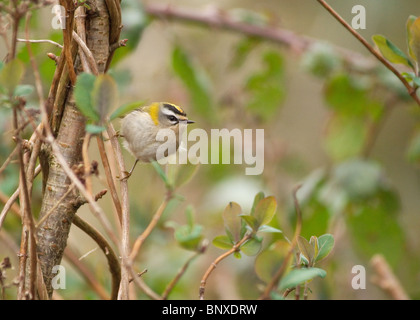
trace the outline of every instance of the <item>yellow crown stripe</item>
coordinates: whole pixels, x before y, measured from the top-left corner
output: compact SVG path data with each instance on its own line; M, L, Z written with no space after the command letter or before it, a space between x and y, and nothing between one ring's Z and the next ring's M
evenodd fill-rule
M149 111L151 118L155 124L156 125L158 125L159 107L159 103L153 103L149 106L150 110Z
M182 114L184 113L184 110L180 107L172 103L167 103L167 102L165 103L174 107L176 109Z

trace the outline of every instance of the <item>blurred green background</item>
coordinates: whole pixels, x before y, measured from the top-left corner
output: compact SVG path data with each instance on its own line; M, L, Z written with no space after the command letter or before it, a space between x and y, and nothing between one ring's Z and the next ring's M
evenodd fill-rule
M304 186L298 194L303 210L303 237L332 233L336 239L333 254L321 264L327 272L326 279L314 279L310 299L386 299L390 297L369 281L374 273L368 262L375 253L382 253L411 297L418 298L420 241L418 236L420 197L419 167L420 147L416 147L419 107L406 96L394 77L379 67L367 72L345 65L330 44L359 53L371 64L376 63L364 47L314 0L244 1L151 1L204 13L216 10L251 22L293 31L298 36L309 36L319 44L319 48L302 53L289 48L262 40L250 39L239 33L158 18L148 21L139 2L123 0L123 22L130 47L119 49L111 69L120 87L120 104L136 100L169 101L184 107L190 119L197 121L192 128L202 128L209 132L211 128L265 129L265 166L262 176L244 175L246 165L201 165L190 182L177 191L183 198L172 201L156 228L146 242L136 262L136 270L149 270L142 278L157 292L161 292L192 253L177 244L167 221L186 224L185 209L190 205L194 207L196 222L203 226L203 236L210 240L225 232L221 213L230 200L238 202L247 214L258 191L277 197L278 213L273 224L291 239L295 222L291 190L301 182ZM375 34L382 34L406 52L406 20L411 15L420 16L420 8L416 0L368 0L332 1L328 2L350 23L353 16L350 9L358 3L366 7L368 29L359 31L368 41ZM254 272L255 257L244 256L240 259L230 257L219 265L208 281L206 299L256 299L263 283ZM164 185L150 164L140 164L129 181L131 208L131 234L133 240L141 233L164 197ZM197 299L201 277L212 261L223 252L210 244L207 252L194 261L169 298L174 299ZM58 292L64 299L94 299L98 298L71 265L64 259L67 270L67 288ZM45 8L32 17L31 37L61 41L61 34L49 26L50 8ZM55 65L44 54L59 51L49 44L33 44L47 93ZM106 261L99 249L82 259L105 286L110 284ZM3 134L0 147L2 163L14 146L10 138L10 111L1 108L0 126ZM95 244L74 226L67 243L80 256L95 248ZM9 196L17 186L17 166L12 164L0 178L0 189ZM367 271L367 287L364 291L351 289L353 265L364 265ZM10 214L3 227L12 238L19 239L20 220ZM0 242L0 257L10 256L15 269L8 271L12 278L17 268L17 259L12 250ZM99 203L116 222L110 197L105 196ZM85 205L78 214L102 229ZM107 187L102 168L95 182L95 191ZM34 212L39 210L41 182L38 177L36 186ZM28 62L25 46L19 43L19 59ZM263 248L282 236L265 236ZM126 166L130 167L135 160L125 151ZM192 83L181 76L189 71L194 75ZM96 147L92 144L91 159L99 159ZM29 104L36 107L37 100L34 92L29 98ZM24 83L33 83L30 67ZM13 289L9 289L8 296L13 297ZM146 297L137 290L139 299ZM136 47L136 36L142 35Z

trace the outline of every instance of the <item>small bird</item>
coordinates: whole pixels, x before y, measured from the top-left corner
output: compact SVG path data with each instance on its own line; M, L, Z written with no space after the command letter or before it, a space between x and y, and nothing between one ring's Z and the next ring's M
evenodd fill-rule
M176 138L176 147L175 152L179 147L178 140L180 133L180 123L190 124L195 122L188 119L186 114L182 108L174 104L166 102L155 102L147 106L140 107L129 113L122 119L120 134L125 140L124 147L137 159L129 172L127 172L123 180L128 179L131 175L138 161L149 162L157 160L157 149L165 142L155 140L160 129L169 129L174 131ZM166 157L171 154L165 154Z

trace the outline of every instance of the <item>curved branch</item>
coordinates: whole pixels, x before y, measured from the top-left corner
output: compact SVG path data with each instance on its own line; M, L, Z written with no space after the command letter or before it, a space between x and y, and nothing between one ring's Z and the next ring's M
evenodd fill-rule
M112 286L111 299L113 300L117 299L118 291L121 279L121 269L120 265L119 260L112 248L103 236L95 228L91 226L77 215L73 219L73 223L82 230L94 240L98 245L104 253L106 258L108 262L110 272L112 276Z

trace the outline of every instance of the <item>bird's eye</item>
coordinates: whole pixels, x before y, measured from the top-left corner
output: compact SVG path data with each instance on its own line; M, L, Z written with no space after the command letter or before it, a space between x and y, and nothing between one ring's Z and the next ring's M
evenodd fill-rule
M178 120L176 117L171 115L172 116L168 116L169 121L173 122L177 122Z

